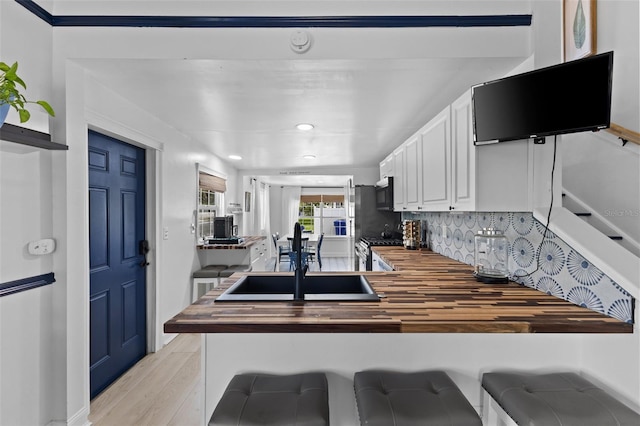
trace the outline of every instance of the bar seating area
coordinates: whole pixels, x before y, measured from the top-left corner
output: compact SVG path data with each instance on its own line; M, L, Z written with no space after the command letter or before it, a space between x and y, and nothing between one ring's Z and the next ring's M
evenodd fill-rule
M398 371L374 369L356 372L352 380L360 426L514 426L518 425L541 426L635 426L640 424L640 415L583 377L574 372L539 373L514 371L484 372L481 385L485 395L482 405L482 418L447 373L440 370L414 371ZM209 422L209 426L279 426L287 424L299 426L329 426L329 387L326 374L320 371L285 375L251 373L237 374L232 378L217 405Z

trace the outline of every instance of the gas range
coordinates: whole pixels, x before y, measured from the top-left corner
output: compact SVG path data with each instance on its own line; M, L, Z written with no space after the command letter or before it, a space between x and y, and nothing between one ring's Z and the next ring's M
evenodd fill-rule
M358 270L363 271L372 271L372 259L371 246L403 246L403 240L396 238L383 238L380 236L375 237L371 236L372 237L361 237L355 246L355 251L358 258Z
M368 246L403 246L403 240L398 238L393 238L371 237L361 237L361 241Z

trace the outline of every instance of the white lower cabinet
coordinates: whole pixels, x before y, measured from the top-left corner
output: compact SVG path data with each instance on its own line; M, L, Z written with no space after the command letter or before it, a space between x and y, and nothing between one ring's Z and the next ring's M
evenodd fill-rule
M372 271L393 271L393 268L388 264L374 251L372 251Z
M473 141L471 90L469 90L430 121L394 151L394 183L394 211L531 211L530 189L531 149L528 141L516 141L475 147Z
M266 241L263 241L253 245L250 248L250 263L253 271L266 271L267 251L267 246Z

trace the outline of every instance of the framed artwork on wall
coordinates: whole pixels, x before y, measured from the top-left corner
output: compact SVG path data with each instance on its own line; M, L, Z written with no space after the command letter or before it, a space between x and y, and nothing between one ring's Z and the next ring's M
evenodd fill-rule
M251 208L251 192L245 192L244 197L244 204L245 208L244 210L245 212L249 212L251 211L250 206Z
M563 9L564 13L563 22L564 58L565 62L581 58L592 55L596 53L596 0L563 0Z

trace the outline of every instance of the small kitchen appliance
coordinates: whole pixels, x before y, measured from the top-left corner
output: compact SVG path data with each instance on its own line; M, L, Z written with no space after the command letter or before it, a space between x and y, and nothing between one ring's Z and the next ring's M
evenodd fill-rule
M375 198L376 208L379 210L389 211L393 211L394 207L393 191L394 185L393 177L386 177L376 183L375 190Z
M421 229L421 221L417 220L404 220L403 223L403 246L407 249L416 249L420 248L421 244L421 238L422 234Z
M507 239L501 231L493 228L484 228L474 235L474 244L475 248L474 259L474 275L478 281L489 283L507 283L509 274L508 266L509 250L509 244Z
M233 236L233 216L229 215L228 216L216 217L214 219L214 238L229 238Z

